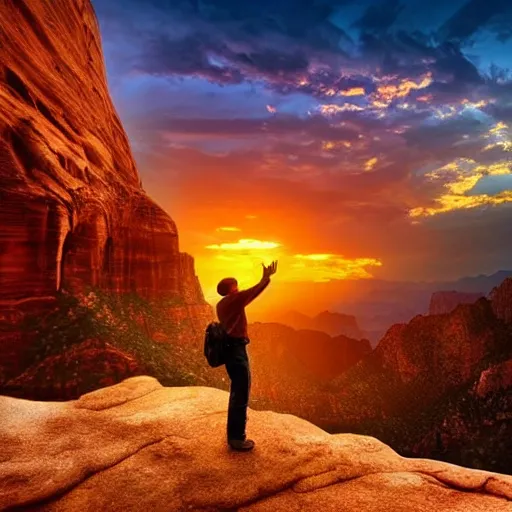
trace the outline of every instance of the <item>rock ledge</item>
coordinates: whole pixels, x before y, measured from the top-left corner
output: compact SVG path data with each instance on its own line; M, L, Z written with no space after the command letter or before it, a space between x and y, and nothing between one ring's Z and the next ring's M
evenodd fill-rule
M287 511L375 511L415 512L423 511L512 512L512 476L468 469L432 460L403 458L376 438L347 434L332 435L296 416L249 409L248 433L257 443L253 453L229 452L224 441L228 392L206 387L164 388L152 377L143 376L128 379L117 385L95 391L70 402L36 402L0 396L0 438L2 449L0 461L0 510L85 511L200 511L235 510L264 512Z

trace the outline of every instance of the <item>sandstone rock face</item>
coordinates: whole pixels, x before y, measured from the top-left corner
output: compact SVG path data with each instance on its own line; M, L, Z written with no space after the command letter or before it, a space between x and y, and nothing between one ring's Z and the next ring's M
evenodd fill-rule
M444 314L449 313L455 309L458 305L463 304L473 303L485 295L482 293L467 293L455 291L437 291L432 294L429 307L429 314L432 315Z
M450 464L423 459L405 459L374 438L349 434L331 435L306 421L293 416L249 409L248 435L256 441L256 448L250 453L231 452L225 444L227 393L213 388L199 387L164 388L154 379L143 376L128 379L119 384L82 396L79 400L61 403L24 401L0 396L2 460L0 464L0 510L18 507L24 510L80 512L101 510L122 511L211 511L232 510L265 512L334 510L376 512L430 512L434 510L456 512L509 512L512 508L512 477L495 473L466 469Z
M51 2L2 2L0 14L2 22L0 59L1 68L0 127L3 160L0 168L2 187L0 218L2 247L0 265L2 284L0 298L6 300L34 298L51 294L65 285L99 285L119 291L133 291L143 295L179 292L180 258L176 225L142 190L128 141L108 94L97 22L89 1L69 3L63 0Z
M179 253L178 278L178 284L179 296L182 297L185 303L193 305L206 303L204 296L198 277L195 275L194 260L192 256L186 253Z
M147 196L142 188L127 138L108 93L97 20L89 0L66 1L11 0L0 3L0 319L9 325L23 320L26 315L35 314L62 289L78 292L92 286L118 294L130 293L146 299L169 299L201 309L200 318L211 316L211 308L206 304L195 271L192 257L179 251L178 232L174 221ZM14 331L0 330L0 359L0 372L15 373L23 367L23 352L31 343Z

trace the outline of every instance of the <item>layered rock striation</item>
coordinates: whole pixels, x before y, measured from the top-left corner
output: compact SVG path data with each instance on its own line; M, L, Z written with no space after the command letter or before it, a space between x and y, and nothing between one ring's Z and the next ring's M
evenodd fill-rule
M178 231L175 223L143 190L127 138L108 92L97 19L89 0L64 0L46 1L8 0L0 3L0 321L5 328L0 329L0 380L18 374L27 363L25 356L34 340L11 328L31 315L44 315L56 307L56 296L64 291L76 295L97 289L119 295L133 295L149 301L166 301L182 309L168 314L199 320L195 331L203 329L204 319L212 317L211 307L205 302L191 256L180 252Z
M20 300L47 296L65 286L95 285L121 292L135 292L146 297L168 295L182 296L191 304L204 302L191 257L179 252L177 228L173 220L143 192L127 138L108 93L97 21L89 1L69 3L63 0L52 2L21 2L5 2L1 4L0 97L1 168L0 239L2 245L0 268L2 283L0 298L4 300Z

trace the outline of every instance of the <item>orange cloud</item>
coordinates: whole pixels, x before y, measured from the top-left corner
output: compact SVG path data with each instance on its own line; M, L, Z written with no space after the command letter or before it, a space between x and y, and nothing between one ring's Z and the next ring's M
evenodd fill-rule
M483 194L473 195L466 195L471 191L481 178L485 176L510 174L510 164L505 162L489 165L477 165L473 159L462 158L449 163L427 175L432 181L443 180L445 192L435 199L435 206L429 207L416 207L409 211L409 217L426 217L457 210L473 208L481 206L489 206L512 202L512 191L504 191L494 195Z
M392 101L398 98L404 98L410 94L412 90L419 90L428 87L432 82L432 75L429 73L418 82L407 79L403 80L398 83L390 83L396 77L387 77L374 93L369 96L369 105L375 109L383 110L388 108ZM362 111L368 108L349 103L343 105L329 104L323 105L319 108L322 114L330 116L347 111ZM337 95L347 97L362 96L366 95L366 90L362 87L354 87L344 90L339 90ZM335 91L333 88L322 91L328 96L335 96ZM419 101L430 101L432 95L425 95L418 97ZM409 104L405 104L402 108L409 108Z
M328 104L320 106L320 110L322 114L327 115L334 115L341 112L348 111L361 111L365 109L354 104L346 103L344 105Z
M237 250L250 250L271 249L278 248L281 244L274 242L263 241L252 239L241 239L237 242L233 243L229 243L213 244L206 246L207 249L224 250L230 250L228 251Z
M223 231L232 232L241 231L241 229L236 227L228 226L224 226L226 227L220 227L215 230L218 231Z
M356 96L365 95L365 89L362 87L354 87L347 90L342 90L338 93L343 96Z
M470 196L446 194L439 198L435 207L420 207L410 210L410 217L431 216L456 210L466 209L484 206L495 206L506 203L512 202L512 191L505 191L493 196L485 194L475 195Z
M374 277L367 271L366 267L375 266L382 266L381 260L370 258L363 258L347 259L340 255L319 253L321 254L297 254L293 256L295 261L291 263L289 268L283 278L289 281L301 281L328 282L333 280L354 279L364 279Z
M404 80L397 84L388 84L380 86L377 89L378 100L389 103L395 99L405 97L413 90L423 89L429 86L432 82L432 78L431 73L429 73L418 83L411 80Z
M508 125L501 121L499 121L494 127L489 130L489 133L492 134L497 134L504 130L508 128Z
M483 150L486 151L492 149L496 147L501 147L505 151L512 151L512 138L509 130L509 126L503 122L499 121L489 130L487 134L483 135L483 139L489 139L493 141L486 145Z
M378 157L374 157L370 159L365 163L365 171L370 171L374 168L378 161Z
M353 145L348 141L323 141L322 144L322 150L326 151L330 151L341 148L342 147L349 148Z
M378 109L388 108L387 107L388 105L389 104L378 100L376 100L372 102L372 106Z
M471 102L471 101L467 99L463 99L460 103L466 107L477 108L477 109L481 108L485 106L490 102L486 100L481 100L477 102Z

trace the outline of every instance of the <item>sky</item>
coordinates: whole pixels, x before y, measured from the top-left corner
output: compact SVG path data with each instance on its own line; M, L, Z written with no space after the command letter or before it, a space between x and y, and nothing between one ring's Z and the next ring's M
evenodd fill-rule
M512 2L505 0L262 0L256 1L220 0L92 0L100 25L110 92L129 138L145 190L178 224L181 250L193 255L207 301L219 300L214 286L222 277L235 276L242 288L252 285L260 278L262 266L277 258L279 282L274 299L290 285L318 283L336 295L336 287L346 279L447 280L512 268Z

